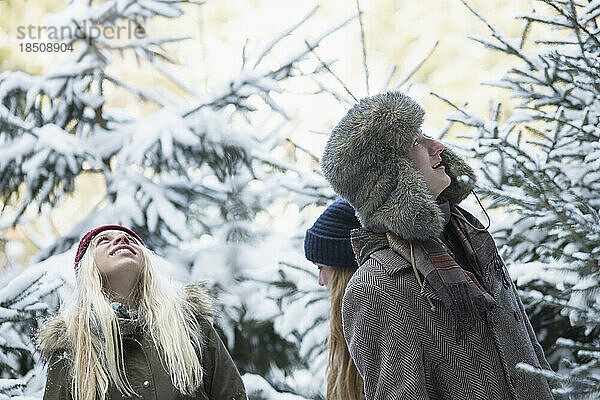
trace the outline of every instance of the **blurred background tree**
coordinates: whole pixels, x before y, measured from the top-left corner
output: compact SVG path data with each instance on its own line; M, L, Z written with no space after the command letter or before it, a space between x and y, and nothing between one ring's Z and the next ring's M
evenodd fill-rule
M25 271L15 270L8 274L4 274L0 282L0 338L0 392L0 399L20 397L23 393L24 387L33 392L38 392L42 386L44 373L43 365L37 352L32 337L41 322L56 306L56 299L55 292L63 283L58 279L45 279L45 272L39 268L29 268Z
M254 221L282 198L302 206L332 197L329 187L310 169L303 171L291 162L288 153L301 150L289 139L288 114L274 96L283 91L282 83L294 79L321 91L315 77L328 63L310 59L322 40L351 22L352 15L339 20L337 24L306 36L294 34L318 9L309 9L293 24L253 53L245 51L237 74L204 92L182 81L171 67L175 64L168 51L168 46L186 39L182 37L150 37L145 27L156 17L177 20L184 15L183 5L203 2L150 0L142 2L109 1L98 3L74 3L45 19L43 27L56 51L62 53L45 74L35 75L20 71L6 71L0 74L0 141L3 150L0 162L0 198L5 226L26 225L31 217L44 219L75 190L76 179L91 174L101 189L95 191L91 208L75 216L77 223L61 235L49 230L36 237L39 249L30 260L33 268L45 268L73 287L70 257L80 237L92 227L115 222L132 228L144 237L148 246L173 264L164 267L169 275L182 282L205 280L221 309L219 328L242 373L259 374L279 390L299 391L286 382L286 377L308 363L299 357L296 345L275 331L273 318L280 312L275 303L266 304L259 282L242 279L244 271L258 266L276 271L278 253L266 255L273 246L285 250L288 244ZM130 84L110 68L114 60L133 55L140 65L150 66L177 87L179 93ZM107 93L112 90L149 106L141 116L130 109L107 104ZM20 368L4 368L13 378L28 376L35 365L29 361ZM4 387L6 395L20 389L21 382ZM39 388L28 385L22 389L27 394L39 394ZM38 42L40 30L34 28L28 39ZM127 37L110 38L123 27ZM274 57L280 47L285 46L285 52Z

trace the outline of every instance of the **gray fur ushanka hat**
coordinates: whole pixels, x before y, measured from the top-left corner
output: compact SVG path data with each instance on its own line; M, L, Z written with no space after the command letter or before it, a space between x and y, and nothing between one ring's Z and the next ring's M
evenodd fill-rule
M407 156L414 137L420 130L424 114L423 108L409 97L397 90L364 98L352 107L333 130L327 143L321 162L322 172L337 193L354 207L361 222L364 226L376 232L391 231L404 239L422 239L439 236L444 226L442 211L427 188L422 175ZM472 169L459 157L446 147L441 155L446 174L451 178L451 184L440 194L439 199L455 204L463 200L474 187L475 177Z

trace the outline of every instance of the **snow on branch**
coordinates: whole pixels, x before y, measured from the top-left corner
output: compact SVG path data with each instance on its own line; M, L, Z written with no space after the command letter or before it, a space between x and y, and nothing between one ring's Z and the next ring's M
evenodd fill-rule
M395 84L395 88L398 89L400 88L413 77L413 76L431 56L433 54L439 43L437 39L430 49L422 59L412 68L401 78ZM384 86L387 87L387 84ZM391 78L391 73L390 76Z
M23 395L22 391L27 383L28 379L22 372L33 359L35 351L31 338L31 331L37 322L48 315L52 308L46 301L63 283L58 279L48 279L46 271L39 268L31 268L24 271L10 271L4 277L0 291L0 368L3 372L3 377L0 381L0 398L15 398L13 396Z
M522 44L520 39L510 39L503 34L483 17L480 13L470 6L465 0L460 1L479 19L489 27L493 37L497 40L498 45L486 40L473 37L472 38L493 49L517 56L527 63L527 64L531 69L535 69L536 63L525 54L521 49Z
M259 52L254 63L253 69L257 68L265 56L270 53L277 44L286 37L293 33L297 29L301 26L307 21L315 14L319 7L318 5L314 7L300 19L300 21L286 29L281 33L275 36L264 48L261 52Z

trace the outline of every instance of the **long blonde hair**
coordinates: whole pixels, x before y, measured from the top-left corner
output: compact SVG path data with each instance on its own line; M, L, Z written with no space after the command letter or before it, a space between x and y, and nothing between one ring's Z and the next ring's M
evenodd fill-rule
M337 267L331 267L330 274L328 280L328 288L330 292L331 304L330 316L329 357L327 381L327 400L361 400L363 396L363 382L348 351L346 343L343 335L342 318L341 314L342 300L348 282L357 268Z
M103 289L101 276L92 254L91 243L80 262L77 275L77 297L73 303L62 312L60 316L65 322L67 335L73 347L72 390L74 400L88 400L105 399L111 381L115 384L119 391L126 396L137 396L126 377L121 333L118 326L118 321L107 294ZM192 395L201 384L203 377L201 362L201 342L200 329L189 305L185 302L184 291L176 288L157 277L151 262L152 255L149 250L143 247L144 263L137 285L132 295L143 313L142 324L144 333L149 335L157 349L163 366L170 375L173 386L185 395Z

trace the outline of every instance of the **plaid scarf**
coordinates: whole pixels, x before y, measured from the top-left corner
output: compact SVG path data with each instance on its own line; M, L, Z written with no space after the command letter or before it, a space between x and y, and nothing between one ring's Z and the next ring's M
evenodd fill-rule
M472 318L479 316L485 319L489 311L496 306L494 299L480 282L476 275L482 276L481 265L485 265L484 261L479 259L461 225L461 221L454 216L450 217L448 208L447 216L449 228L456 233L466 260L475 265L468 265L473 272L461 267L455 260L451 251L440 239L429 238L421 241L414 241L423 251L429 262L416 263L416 268L440 298L444 305L453 315L455 330L458 336L469 326ZM387 232L386 234L390 248L398 253L405 242L392 232Z
M140 314L137 309L130 309L128 310L124 304L117 302L112 302L111 306L115 312L118 320L118 324L121 334L124 336L132 335L140 328L141 324Z

